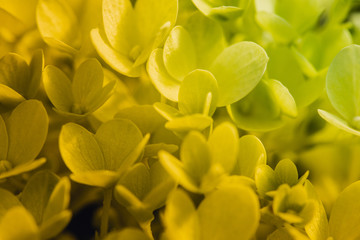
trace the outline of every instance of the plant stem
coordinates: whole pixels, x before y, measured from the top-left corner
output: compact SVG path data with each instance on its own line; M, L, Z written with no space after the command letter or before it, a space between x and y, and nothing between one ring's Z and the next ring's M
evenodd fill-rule
M104 194L103 209L101 218L100 233L100 238L103 239L107 233L108 229L108 227L109 213L111 204L113 188L111 187L106 189L105 190Z

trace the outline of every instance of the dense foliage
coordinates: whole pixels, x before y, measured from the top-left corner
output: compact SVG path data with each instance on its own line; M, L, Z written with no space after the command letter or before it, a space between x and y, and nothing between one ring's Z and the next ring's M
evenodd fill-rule
M360 45L360 2L356 0L66 0L0 0L0 240L86 239L167 240L259 240L263 239L306 240L360 240Z

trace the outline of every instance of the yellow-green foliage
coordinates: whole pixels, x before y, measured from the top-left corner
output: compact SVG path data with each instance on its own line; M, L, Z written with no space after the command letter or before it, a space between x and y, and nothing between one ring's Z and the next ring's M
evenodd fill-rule
M0 240L90 239L125 240L354 240L360 239L360 44L360 2L356 0L0 0Z

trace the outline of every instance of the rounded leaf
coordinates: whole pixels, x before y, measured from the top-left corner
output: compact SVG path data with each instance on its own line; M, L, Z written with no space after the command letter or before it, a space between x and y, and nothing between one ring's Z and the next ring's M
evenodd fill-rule
M185 24L184 27L190 35L195 47L197 64L197 68L206 69L209 67L214 60L222 51L226 46L226 42L222 28L220 24L216 21L209 18L205 16L199 12L195 12L195 13L191 15Z
M185 138L181 146L180 154L181 160L183 163L184 169L186 172L193 180L199 187L203 177L209 170L211 165L211 160L210 149L203 135L198 132L190 132Z
M298 181L298 172L295 164L289 159L283 159L285 160L281 160L276 166L274 172L275 170L275 174L277 182L279 186L282 184L287 184L291 186L294 186Z
M0 239L5 240L11 240L15 239L22 240L40 240L39 231L38 227L35 220L29 212L25 208L21 206L17 206L9 210L0 221ZM21 231L18 230L21 229Z
M56 175L48 171L43 171L35 174L30 178L25 187L22 193L21 198L22 203L33 216L39 226L42 223L45 210L51 195L55 187L59 180Z
M268 12L264 11L260 11L256 13L256 19L257 23L261 26L261 28L270 33L275 41L279 43L287 44L292 41L297 37L297 34L294 28L284 19L275 14Z
M257 189L260 195L260 196L265 197L267 192L275 190L278 186L278 185L275 173L273 169L269 166L264 164L265 165L262 165L258 166L255 172L255 181Z
M209 71L197 69L193 71L186 76L181 83L179 93L179 103L178 105L179 109L183 114L188 115L198 113L202 113L206 115L211 115L215 112L218 98L218 91L217 82L213 75Z
M115 49L111 47L107 41L105 36L103 36L98 28L92 29L90 33L93 44L97 52L104 61L108 64L115 70L120 73L130 77L139 77L141 74L141 68L138 66L134 66L132 61L125 55L121 53L116 51Z
M225 122L215 128L215 129L209 138L209 143L210 151L212 159L212 164L219 164L224 169L226 173L231 173L234 167L238 153L239 144L238 143L238 131L234 125L228 122Z
M6 123L9 137L9 146L7 159L15 165L15 166L34 160L44 145L47 136L49 120L47 113L42 103L36 100L27 100L18 105L11 114Z
M259 224L260 216L260 208L257 196L255 194L250 188L242 186L230 186L226 187L223 187L206 196L199 206L198 211L201 233L201 240L231 239L248 240L254 235Z
M360 210L360 181L357 181L346 188L339 196L335 202L332 208L329 221L330 236L337 240L357 239L360 235L360 231L359 227L360 221L360 216L358 213Z
M326 88L329 99L334 108L341 114L341 116L351 124L355 116L360 116L360 69L358 66L360 62L360 46L356 45L352 45L341 50L336 56L330 66L327 74L326 81Z
M280 106L276 102L272 93L267 84L262 80L256 87L253 91L244 98L239 101L234 103L227 107L227 110L230 116L238 127L250 131L266 131L275 129L281 126L284 122L281 113Z
M251 42L239 42L228 47L217 57L210 68L210 70L214 75L218 83L219 91L219 97L218 106L224 106L235 102L243 98L252 91L261 79L265 71L268 60L269 59L264 49L255 43Z
M13 53L8 53L0 59L0 84L3 84L11 88L25 98L29 97L28 96L27 92L29 88L30 75L30 71L29 67L24 59L20 55Z
M165 67L163 59L163 49L158 48L154 50L151 54L147 63L147 71L149 75L152 82L157 90L164 96L170 100L176 102L178 101L178 97L180 85L180 81L170 76Z
M70 200L70 191L71 185L69 180L68 177L63 177L63 178L59 180L54 188L53 188L44 212L43 221L47 221L59 215L65 211L69 204Z
M182 26L178 26L173 28L164 44L163 53L163 57L164 65L169 74L176 79L181 80L190 72L196 68L196 54L195 47L191 38L188 32Z
M61 155L67 167L74 173L79 173L94 170L99 170L106 169L106 164L101 150L98 143L95 139L93 134L81 126L74 123L68 123L62 127L59 138L59 146Z
M81 39L78 22L75 14L72 8L68 4L67 2L55 0L39 0L36 11L36 18L39 30L45 42L54 47L66 50L71 53L74 53L76 48L79 48Z
M2 218L11 208L18 206L21 206L21 204L18 198L10 192L7 190L0 188L0 192L1 196L0 201L0 222Z
M68 77L64 74L61 70L54 66L48 65L44 70L43 75L43 79L44 87L48 97L55 108L61 111L67 112L71 112L74 101L72 91L72 84Z
M165 231L169 239L176 239L180 240L183 239L194 240L199 239L199 226L198 217L196 212L195 207L189 196L182 190L178 189L171 193L168 198L166 204L166 208L164 214L164 223L166 227Z
M137 32L133 30L136 29L135 13L132 4L131 0L122 0L118 1L110 0L103 0L102 3L102 13L105 33L110 45L120 53L124 55L128 54L133 46L136 42L138 37Z
M79 105L80 108L86 108L89 103L91 103L89 98L93 95L95 95L98 91L102 89L103 82L104 76L101 64L95 59L90 59L83 62L76 71L72 83L72 91L74 98L74 104ZM99 95L96 96L99 97Z
M262 143L256 136L250 135L245 135L239 139L239 151L235 167L234 172L239 175L254 178L255 174L255 171L258 166L262 164L266 164L266 151Z
M340 117L325 111L320 109L318 109L318 112L321 117L329 123L334 126L342 130L355 135L360 136L360 131L356 129L352 126L345 120Z
M162 165L164 168L174 180L178 182L186 189L192 192L199 192L199 188L197 184L192 177L188 175L184 168L184 164L176 158L170 154L164 151L160 151L159 154L159 160Z
M110 170L116 171L122 167L124 161L128 156L137 146L141 142L142 138L142 134L135 124L128 120L122 119L115 119L104 123L99 127L95 135L95 138L102 151L104 158L105 169Z

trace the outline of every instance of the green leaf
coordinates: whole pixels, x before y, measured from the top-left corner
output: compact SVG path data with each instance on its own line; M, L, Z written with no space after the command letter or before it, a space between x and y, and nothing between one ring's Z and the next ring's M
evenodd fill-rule
M36 23L35 20L35 13L37 0L31 0L27 1L17 0L11 1L1 0L0 2L1 8L2 8L18 19L24 24L25 24L27 28L34 27Z
M21 200L24 206L33 216L38 225L39 225L43 222L43 218L44 214L46 208L51 194L54 188L59 181L58 177L54 174L48 171L43 171L37 173L30 178L25 187L23 191L21 196Z
M249 1L235 1L222 1L200 0L193 0L194 5L205 15L208 16L224 21L228 20L232 20L242 15L242 14L247 6Z
M360 60L360 46L356 45L352 45L341 50L336 56L330 66L328 72L326 80L326 90L330 101L333 106L341 115L346 120L351 124L356 116L360 116L360 96L359 92L360 82L359 80L360 76L360 71L358 67Z
M256 14L256 19L257 23L261 26L261 28L270 33L276 42L286 44L293 41L297 36L296 30L284 19L273 13L268 12L264 11L258 11Z
M112 170L116 171L116 170L121 168L123 163L126 158L136 147L140 142L142 138L142 134L135 124L128 120L122 119L115 119L117 120L112 120L105 123L100 126L95 135L95 138L101 149L104 157L105 163L105 169Z
M98 28L96 29L92 29L90 33L93 44L100 57L115 70L127 76L132 77L139 77L141 74L141 70L140 66L135 67L132 62L127 56L122 54L114 49L104 40L104 36L102 36L99 29Z
M278 185L277 179L274 171L270 166L263 164L265 165L262 165L258 166L255 172L255 181L257 189L260 195L260 196L265 197L266 193L270 191L277 190L275 189L279 186Z
M17 92L25 98L27 95L27 91L29 86L28 82L30 78L30 72L29 67L24 59L20 55L13 53L8 53L0 59L0 84L3 84L11 88Z
M155 131L165 123L165 119L157 112L153 106L149 105L136 105L134 106L123 109L120 110L115 116L115 118L119 118L128 119L135 123L137 127L141 130L142 134L144 135L147 133L153 134Z
M328 13L330 19L328 24L330 25L332 24L341 23L346 17L348 15L351 8L353 2L350 0L332 0L334 1L330 1L331 5Z
M159 161L158 161L154 163L153 163L150 168L151 185L151 189L149 193L147 194L143 200L143 203L151 209L152 211L161 207L164 206L166 200L170 192L176 188L176 184L174 181L166 171L163 167Z
M150 138L150 134L146 134L139 143L126 157L121 166L122 167L118 169L118 173L121 173L125 171L140 158L142 153L143 153L144 149Z
M71 82L65 74L59 69L53 66L49 65L44 69L43 78L44 87L48 97L55 108L61 111L67 112L71 112L74 101L72 90Z
M176 102L178 101L178 97L180 85L180 81L170 76L165 67L163 59L163 49L159 48L152 51L152 52L147 63L147 71L149 75L152 82L157 90L164 96L170 100Z
M275 129L280 127L284 122L280 109L280 106L276 103L274 98L274 94L269 87L264 81L261 81L256 87L253 91L240 101L234 103L227 107L227 110L230 116L238 127L250 131L267 131Z
M203 135L197 132L190 132L185 138L181 146L180 155L181 160L183 164L183 167L187 175L199 186L201 182L204 175L209 171L211 164L211 158L209 145L207 144L206 140Z
M59 138L59 142L60 152L63 159L67 167L74 173L78 173L85 172L93 170L102 170L107 168L106 163L104 159L103 155L98 143L94 137L94 135L81 126L73 123L68 123L62 127Z
M307 180L304 185L306 189L308 197L315 200L315 206L314 215L312 219L305 225L305 230L310 239L318 240L326 240L329 235L329 229L327 215L326 213L322 202L315 190L314 186L311 184L309 180Z
M181 81L189 72L193 71L196 67L196 54L195 47L192 40L190 35L182 26L177 26L173 28L164 44L163 53L163 57L164 65L169 74L174 78Z
M243 14L244 10L244 9L234 6L218 6L220 7L215 7L210 10L209 16L213 18L228 21L226 20L231 20L235 19ZM241 2L245 2L247 1L243 1Z
M261 79L265 71L268 60L269 59L264 49L255 43L251 42L240 42L226 48L215 60L210 68L210 70L214 75L218 83L219 91L219 97L218 106L224 106L235 102L243 98L252 91Z
M175 23L177 14L178 5L176 0L167 1L163 0L155 0L146 1L140 0L135 3L134 9L129 0L113 1L103 1L103 19L105 31L107 36L98 29L94 29L91 33L93 42L97 51L104 60L117 71L125 75L132 77L137 77L141 75L142 64L146 62L152 50L160 46L163 42L166 36Z
M178 106L180 111L181 112L186 115L201 113L205 115L211 115L215 112L218 98L218 91L217 82L213 75L209 71L197 69L193 71L186 76L181 83L180 87L178 100L179 100Z
M40 226L40 234L42 239L49 239L53 238L57 235L63 231L70 221L72 216L71 212L67 210L66 210L49 219L44 223Z
M19 206L21 206L21 204L17 197L7 190L0 188L0 192L1 196L0 201L0 223L1 221L1 220L8 211L13 208Z
M357 214L360 210L360 202L359 198L360 194L360 182L357 181L346 188L339 196L335 202L332 208L329 221L330 236L337 240L354 239L358 238L360 235L360 231L358 227L360 223L360 216Z
M239 148L238 139L239 138L237 129L234 125L228 122L225 122L215 128L215 129L209 138L209 146L211 154L212 160L212 164L219 164L223 168L226 173L231 173L234 167L238 153Z
M276 104L279 105L281 111L284 115L295 118L297 115L297 107L294 99L287 88L280 82L276 80L270 80L272 79L265 81L273 97Z
M0 239L7 240L11 240L15 239L20 240L40 240L40 237L38 233L38 228L35 220L29 212L25 208L21 206L17 206L9 210L3 217L0 222ZM21 231L18 230L21 229Z
M151 189L150 176L150 172L148 168L142 163L137 163L139 164L134 165L118 183L124 186L140 200L144 200L143 199L150 190Z
M171 120L175 119L179 117L183 117L183 114L182 114L175 108L164 103L163 103L158 102L153 105L156 111L164 117L165 119L170 121Z
M288 46L272 45L266 49L270 59L267 69L268 69L269 78L278 80L287 88L293 97L296 103L298 108L306 106L315 101L323 92L325 84L325 80L326 68L317 73L317 75L313 77L307 77L305 76L297 58L295 56L294 52Z
M123 55L127 55L131 51L132 47L139 37L137 31L133 30L137 28L136 23L135 13L130 0L123 0L119 1L109 0L104 0L102 4L102 13L105 33L108 40L111 46L117 51Z
M46 160L45 158L42 158L35 160L24 163L21 164L16 166L13 168L9 169L9 170L2 173L0 173L0 179L9 178L7 177L15 176L21 174L25 172L31 171L37 168L42 165L46 162Z
M219 188L231 186L246 186L256 191L256 187L255 182L254 180L248 177L244 176L235 175L231 175L223 178L221 182L219 183L217 187Z
M224 187L217 190L206 196L199 206L198 211L201 233L201 239L206 239L210 240L215 239L249 239L254 235L259 223L260 217L260 208L257 196L255 194L250 188L241 186L231 186L227 187Z
M42 77L42 73L44 69L44 54L42 49L40 49L35 51L33 55L29 66L30 68L30 73L31 79L29 84L28 82L28 88L25 97L30 98L34 98L37 93L41 83Z
M318 73L317 71L311 62L301 53L294 47L291 47L291 50L293 54L294 58L298 64L300 68L305 76L310 78L315 77Z
M74 181L83 184L98 187L105 188L109 188L114 186L119 179L120 175L118 172L116 172L108 170L90 170L92 171L87 171L77 172L70 175L70 178Z
M261 19L260 23L268 24L269 20L273 25L273 32L276 32L276 24L281 21L288 24L290 26L298 33L301 34L312 27L317 21L319 16L323 10L323 8L320 4L320 1L306 0L305 1L297 0L291 2L283 1L278 0L269 2L264 0L256 0L255 2L257 10L260 12L264 11L268 14L272 14L270 18ZM287 30L282 33L287 33ZM272 20L276 18L279 20Z
M153 144L147 144L149 145L145 146L144 153L144 158L151 157L157 157L160 150L164 150L170 153L173 153L177 151L178 150L178 146L173 144L157 143Z
M168 198L166 204L166 208L164 214L164 224L166 228L165 232L168 239L180 240L184 239L191 240L196 240L200 238L200 233L198 216L193 203L186 193L183 190L179 189L171 193Z
M47 136L49 119L48 118L47 113L41 102L34 100L27 100L18 105L13 111L6 123L9 137L9 146L7 158L10 162L16 166L23 163L33 160L39 153L43 146Z
M112 96L114 87L116 85L116 81L112 81L108 83L103 87L98 89L90 94L89 95L85 104L85 112L87 113L91 113L95 111L99 108L102 107L105 102Z
M76 49L80 48L81 35L79 29L78 21L75 14L73 10L67 3L67 2L55 0L39 0L36 11L36 18L38 27L41 34L45 42L51 46L57 48L64 50L71 53L75 53Z
M355 135L360 136L360 131L354 128L345 120L340 117L325 111L320 109L318 109L318 112L321 117L329 123L334 126L342 130Z
M114 196L117 201L123 206L129 209L139 209L143 210L144 209L144 205L142 201L132 192L127 187L122 185L123 184L117 184L114 191Z
M116 240L120 239L135 240L150 240L150 238L143 232L138 229L132 228L127 228L120 231L114 231L105 237L105 240Z
M8 140L8 135L5 123L2 117L0 115L0 160L6 160L7 158L8 146L9 138Z
M302 33L309 29L314 25L315 25L317 20L323 9L319 0L296 0L291 3L287 1L276 1L275 6L274 4L275 9L274 10L278 15L282 17L292 25L296 29L298 33Z
M250 135L245 135L239 139L239 150L237 159L234 170L234 173L242 176L246 176L254 179L256 169L259 165L266 164L266 151L262 143L256 136Z
M302 224L307 223L308 219L303 217L313 218L313 211L312 213L313 208L309 208L310 205L312 205L307 198L307 193L305 189L302 185L296 185L290 188L288 184L284 184L279 186L279 187L274 194L273 208L274 214L278 216L284 220L290 223L298 224Z
M45 209L43 219L45 222L55 217L60 214L68 208L70 200L70 189L71 185L69 179L66 177L62 177L64 178L60 179L52 191Z
M75 73L74 78L72 82L72 91L74 98L74 104L78 105L81 107L85 107L91 102L89 98L93 95L100 89L102 88L104 76L101 65L96 59L90 59L83 62L79 67Z
M0 84L0 106L4 105L6 107L14 107L20 103L21 102L25 100L25 98L17 92L11 88L3 84Z
M320 32L308 32L296 45L298 49L308 60L317 70L321 70L328 67L339 52L343 48L353 43L352 37L348 29L344 26L333 25Z
M201 131L207 128L212 124L213 120L211 117L205 116L201 114L192 114L194 115L190 115L173 119L167 122L165 125L166 128L177 132L184 133L194 130Z
M135 104L135 100L131 94L130 94L129 90L125 84L121 81L119 79L116 74L111 71L104 68L104 77L105 75L104 82L105 86L109 85L110 82L115 84L109 98L105 102L105 103L94 112L90 114L101 122L105 122L110 120L114 118L119 109L128 108Z
M198 11L190 16L184 26L188 33L189 33L195 47L197 63L197 68L206 69L209 67L214 60L222 51L226 46L226 42L223 31L219 23L205 16Z
M142 47L144 48L144 51L149 53L154 49L158 47L163 42L164 38L159 39L154 38L161 30L164 26L168 25L167 29L171 29L174 25L176 20L178 9L178 0L137 0L135 6L136 17L137 23L137 27L139 34L140 39L143 41ZM167 35L162 35L164 37Z
M190 191L194 192L198 192L199 191L198 186L194 179L191 178L185 170L184 168L184 164L170 154L164 151L160 151L159 154L159 160L162 165L167 172L173 177L175 181L180 183L183 187Z
M294 186L298 181L298 174L297 169L294 163L289 159L283 159L285 160L281 160L276 166L274 172L275 170L275 174L278 185L284 184L285 183L291 186Z

